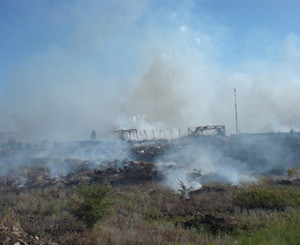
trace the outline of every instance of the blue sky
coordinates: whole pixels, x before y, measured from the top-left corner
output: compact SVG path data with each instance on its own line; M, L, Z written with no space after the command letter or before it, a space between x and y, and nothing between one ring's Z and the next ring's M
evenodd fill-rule
M123 43L130 42L131 35L142 40L146 35L142 32L149 27L159 29L165 34L174 31L175 26L179 24L186 25L200 31L213 34L223 29L226 35L222 49L218 53L225 63L240 62L247 59L260 58L264 55L267 46L281 42L287 34L292 32L299 36L300 11L300 1L264 0L200 0L198 1L145 1L136 8L138 16L126 27L130 34L120 33ZM72 38L77 27L90 15L97 15L97 9L92 9L94 4L99 10L99 15L114 15L122 14L122 9L119 5L125 5L132 1L31 1L1 0L0 5L0 38L1 42L0 51L1 58L0 71L2 79L5 73L33 54L41 52L54 45L66 48L74 44ZM167 18L171 13L176 13L178 20L174 23ZM123 49L122 44L112 37L109 42L113 41L116 48ZM99 62L106 63L105 52L103 52ZM105 43L103 49L108 50L109 44ZM222 40L217 40L221 47ZM111 17L107 16L109 22Z
M47 132L59 128L62 132L70 128L68 122L78 120L78 124L72 131L87 130L98 127L96 123L86 124L77 119L84 117L109 127L113 120L114 127L127 127L128 120L119 115L121 110L130 115L145 114L151 123L162 125L175 121L180 125L212 123L223 123L233 130L231 100L233 87L237 87L240 96L246 99L239 104L245 108L241 114L241 129L257 131L282 127L286 129L290 127L299 128L300 115L291 116L290 107L299 107L297 95L290 95L300 89L300 14L300 2L295 0L223 0L173 1L157 0L153 1L97 0L39 0L0 0L0 95L2 115L7 115L7 121L0 124L0 131L9 130L28 130L36 126ZM248 117L246 112L258 117L257 126L247 124ZM164 92L166 87L171 88L169 96L150 94L158 89ZM140 96L140 106L123 95L125 94ZM177 103L177 109L170 112L169 107ZM278 96L286 102L278 104ZM113 113L106 115L108 106ZM198 92L204 85L207 91ZM161 107L158 113L152 108ZM154 80L149 85L149 77ZM270 92L270 86L276 87ZM202 110L199 115L199 104ZM79 104L78 97L82 98Z

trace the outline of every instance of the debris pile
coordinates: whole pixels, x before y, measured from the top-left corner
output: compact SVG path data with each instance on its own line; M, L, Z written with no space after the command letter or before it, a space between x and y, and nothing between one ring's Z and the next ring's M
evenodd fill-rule
M152 143L136 145L131 146L130 150L133 157L135 159L142 161L154 162L155 160L156 159L163 155L169 148L171 146L170 143L163 141L158 141Z

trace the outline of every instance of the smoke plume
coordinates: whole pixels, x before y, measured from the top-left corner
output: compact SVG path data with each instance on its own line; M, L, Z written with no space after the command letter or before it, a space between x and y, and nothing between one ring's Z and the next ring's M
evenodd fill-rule
M52 11L59 6L46 6L42 3L38 3L39 10L30 9L30 0L24 7L24 26L30 30L36 28L36 32L45 35L42 28L49 28L49 32L56 28L62 33L55 40L51 39L35 50L30 50L9 69L4 77L5 86L1 95L1 116L0 130L20 133L26 140L59 139L83 139L88 137L91 130L95 128L100 138L110 136L113 130L130 127L162 128L183 127L210 124L226 124L228 134L234 132L233 88L237 88L239 121L241 132L263 132L275 130L300 130L299 98L300 84L299 75L300 41L296 34L288 33L282 41L275 40L264 49L273 51L264 53L257 59L246 57L239 62L223 62L227 53L232 49L226 28L219 24L212 25L205 12L198 14L204 18L196 25L196 18L191 12L192 4L175 5L158 7L154 4L122 1L97 1L65 3L56 11ZM132 117L145 115L145 125L133 123ZM35 18L40 18L40 26L34 23ZM47 9L47 15L42 15Z

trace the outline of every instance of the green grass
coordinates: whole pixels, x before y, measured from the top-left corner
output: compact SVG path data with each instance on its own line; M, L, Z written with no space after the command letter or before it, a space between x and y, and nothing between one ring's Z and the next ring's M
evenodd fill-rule
M258 244L265 245L263 244L278 245L295 245L300 244L300 214L294 214L290 217L286 218L280 220L273 224L267 224L265 228L262 228L253 232L248 232L242 231L237 237L241 244L245 244L254 245Z
M300 205L300 193L299 188L294 187L290 186L274 186L268 185L264 186L256 185L246 187L246 188L236 193L235 198L235 204L242 207L249 209L261 208L268 209L284 209L289 206L296 207Z

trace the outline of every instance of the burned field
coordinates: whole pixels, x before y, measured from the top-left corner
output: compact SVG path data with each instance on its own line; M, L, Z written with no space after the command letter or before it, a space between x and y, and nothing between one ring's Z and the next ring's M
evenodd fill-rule
M299 13L300 1L245 1L187 0L183 1L147 0L93 0L57 1L41 0L19 1L0 0L0 52L1 56L0 71L0 244L22 245L27 244L201 244L300 244L300 44Z
M170 140L127 141L103 142L92 141L59 143L23 144L12 141L1 144L0 209L1 220L0 241L4 244L187 244L298 244L300 231L299 220L300 195L299 166L300 139L297 133L291 134L270 134L242 135L230 137L192 135ZM94 206L93 210L79 208Z

